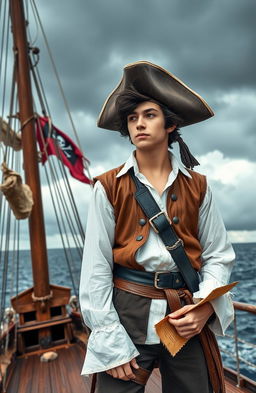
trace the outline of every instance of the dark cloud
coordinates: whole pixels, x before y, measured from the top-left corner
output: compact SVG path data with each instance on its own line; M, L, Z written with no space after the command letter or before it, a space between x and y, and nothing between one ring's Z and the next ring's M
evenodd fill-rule
M117 82L121 74L121 66L128 62L144 58L158 61L182 78L193 88L198 89L203 93L209 90L249 87L255 86L255 75L254 71L255 55L254 46L255 38L255 22L253 17L256 7L254 0L237 1L229 0L224 3L220 1L166 1L142 0L138 2L134 0L128 2L113 0L107 2L97 0L93 2L78 1L74 3L64 0L59 10L59 2L53 2L53 10L43 9L47 23L47 28L59 69L69 91L71 100L78 109L94 110ZM54 12L58 14L57 20Z
M256 101L255 84L255 19L256 5L255 0L204 0L138 0L103 0L85 1L53 0L48 4L44 2L38 3L39 11L74 119L85 154L91 161L91 169L94 175L99 170L106 170L123 162L131 150L131 145L115 132L101 130L96 127L96 120L104 101L120 80L123 66L127 63L143 59L157 63L171 71L206 99L215 112L215 117L205 122L181 130L193 153L203 155L218 149L231 160L244 159L255 163L255 105ZM246 182L241 181L233 190L231 186L216 182L213 187L229 230L256 229L251 214L256 187L248 183L248 177ZM62 102L42 40L38 39L35 44L41 47L40 68L46 94L48 98L55 124L65 131L70 133L71 127ZM35 23L31 22L30 32L33 40L37 35ZM49 223L50 231L55 232L53 224ZM227 200L226 195L232 195L232 199ZM240 199L240 188L244 196Z
M222 215L227 229L234 231L236 230L241 231L245 229L249 230L254 231L256 230L256 213L253 207L255 203L255 187L253 183L251 183L247 177L237 185L227 185L220 182L213 182L211 183L217 203ZM241 190L247 190L244 192Z

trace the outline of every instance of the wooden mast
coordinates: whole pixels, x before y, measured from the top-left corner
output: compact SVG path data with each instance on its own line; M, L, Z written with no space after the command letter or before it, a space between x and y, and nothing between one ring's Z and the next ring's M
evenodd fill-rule
M32 264L34 287L34 295L39 298L45 297L50 294L47 254L45 231L40 183L38 164L38 159L35 135L35 124L32 95L29 65L29 57L28 59L29 49L27 39L23 2L22 0L10 0L12 26L14 41L14 51L16 59L16 75L18 87L19 110L19 114L22 130L22 139L24 166L26 183L30 186L33 194L34 205L29 220L30 241Z
M49 284L49 278L44 220L38 163L37 147L35 133L35 122L30 74L29 52L30 48L27 41L26 26L24 11L23 0L10 0L10 11L14 41L14 50L16 66L16 76L18 89L19 111L19 117L21 125L24 168L26 182L32 190L34 203L29 220L30 243L34 286L12 298L12 305L19 315L18 336L18 353L22 354L46 350L57 345L66 345L71 342L73 335L71 327L71 319L67 314L66 306L69 302L70 296L70 288Z

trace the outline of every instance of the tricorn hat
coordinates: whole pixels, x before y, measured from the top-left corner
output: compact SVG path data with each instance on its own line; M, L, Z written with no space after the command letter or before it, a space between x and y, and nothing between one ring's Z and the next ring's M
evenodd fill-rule
M97 125L101 128L119 131L121 127L121 122L119 118L116 106L116 100L119 94L126 90L134 91L144 95L164 105L181 118L181 122L178 127L182 127L208 119L214 115L213 111L200 95L195 92L175 76L163 68L147 61L139 61L125 66L123 76L120 82L107 99L104 104L98 119Z

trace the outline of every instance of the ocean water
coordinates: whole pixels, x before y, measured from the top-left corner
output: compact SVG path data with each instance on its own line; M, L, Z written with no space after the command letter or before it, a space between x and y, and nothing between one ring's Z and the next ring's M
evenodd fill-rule
M236 253L236 263L231 277L231 281L239 281L239 284L232 290L233 300L252 304L256 305L256 293L255 289L256 279L256 243L247 243L245 244L234 244L234 248ZM51 249L48 251L49 271L51 283L78 289L81 263L81 254L75 249L70 250L73 262L68 266L66 262L64 251L61 249ZM241 311L237 311L236 314L238 335L244 342L238 344L239 348L239 354L248 362L256 365L256 315ZM15 296L16 292L21 292L32 285L32 272L30 262L30 251L20 251L19 278L17 282L17 271L12 260L13 254L9 255L9 264L8 279L6 291L7 299L11 296ZM235 352L234 338L224 337L218 338L219 344L223 351L222 354L224 364L229 367L236 368L236 363L232 356ZM255 380L256 380L256 368L242 362L240 362L240 368L243 374ZM4 255L2 255L0 267L0 285L2 288L2 279ZM234 336L234 327L232 323L227 332L228 336ZM71 280L69 272L71 269L73 280ZM8 299L6 301L5 306L9 305ZM253 345L248 345L247 342Z
M231 276L231 281L238 281L238 284L232 291L234 301L242 302L256 305L256 243L245 243L233 244L236 255L236 263ZM236 312L236 321L238 337L244 341L238 343L239 356L250 363L255 365L254 367L242 361L240 363L240 369L243 374L256 381L256 315L238 310ZM235 331L234 324L231 324L226 333L226 336L222 338L218 338L219 345L222 350L222 357L225 365L236 370L237 365L235 360L233 357L235 353L235 340L227 336L234 336Z

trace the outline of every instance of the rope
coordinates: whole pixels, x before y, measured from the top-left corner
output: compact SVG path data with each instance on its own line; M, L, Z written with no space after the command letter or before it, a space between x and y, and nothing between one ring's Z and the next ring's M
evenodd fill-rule
M64 182L69 191L71 191L66 194L68 196L69 200L74 212L77 219L77 223L79 223L79 226L78 231L80 228L81 232L80 234L83 241L84 237L84 232L81 223L76 206L74 200L68 179L64 166L61 155L59 153L60 153L60 149L56 143L55 141L55 146L58 153L58 156L59 160L58 162L59 168L63 177ZM64 199L64 203L67 209L66 211L67 215L67 220L71 223L70 228L74 229L73 230L73 235L75 234L75 230L73 224L72 226L72 221L70 215L70 214L66 203ZM60 164L60 160L62 164L61 166ZM74 202L74 204L71 203Z
M11 213L10 208L7 213L7 218L6 233L5 240L4 261L3 265L2 284L1 302L0 311L0 321L3 321L4 316L4 312L6 305L6 293L8 277L8 265L9 251L9 247L10 231L11 227L10 220L11 216L10 215ZM1 255L2 258L2 251L0 251Z
M51 196L52 201L58 226L61 239L63 245L63 249L65 254L67 265L69 270L69 274L71 279L72 285L74 292L76 295L77 297L78 290L77 292L77 287L75 284L74 278L71 266L67 252L65 245L64 239L59 218L57 212L56 205L54 200L51 186L49 186L49 178L48 173L46 167L45 169L45 173L47 178L49 189Z
M6 27L6 20L10 19L6 17L7 13L7 3L5 0L4 6L0 8L0 20L1 22L2 11L3 9L3 18L2 31L1 38L2 36L1 43L1 47L0 52L1 50L0 63L0 77L2 73L2 65L5 58L3 54L4 54L4 43L6 43L5 35L7 30Z
M3 97L2 110L2 118L4 113L4 108L6 91L7 71L8 58L8 54L9 36L9 28L10 20L9 18L5 18L4 19L3 32L1 50L1 57L2 55L4 60L4 75L3 77L4 81L1 93ZM5 48L6 52L5 57L4 55L3 57L4 48L4 41L6 44ZM6 36L5 38L5 31L6 19L7 19ZM6 5L5 7L5 14L6 12ZM2 62L1 65L2 67ZM1 71L0 74L1 76Z
M239 356L239 360L243 362L253 368L256 368L256 364L253 363L247 360L243 357ZM221 352L222 352L230 356L234 359L236 360L236 355L234 355L234 353L227 350L221 347L220 348Z
M75 127L69 107L60 79L58 73L49 44L40 18L36 5L34 0L31 0L31 4L34 8L35 14L37 18L40 27L44 40L48 53L53 69L63 100L64 104L65 107L72 126L73 131L75 135L77 143L81 151L83 151L82 150L77 132Z
M33 115L24 121L21 126L20 130L22 131L23 129L28 123L36 118L35 114Z
M34 40L33 41L30 33L30 29L28 28L27 30L29 38L30 43L31 41L31 45L32 47L37 40L38 40L39 32L39 28L38 24L34 11L33 7L31 7L32 11L34 15L34 20L36 29L35 36ZM26 20L30 20L29 13L29 11L28 0L26 0L26 9L25 13L26 17Z
M34 303L35 302L44 302L49 300L53 297L53 293L54 292L50 291L50 294L46 295L47 296L39 297L35 296L34 291L31 296Z
M64 233L67 233L63 215L63 210L66 214L69 214L69 210L67 206L63 209L63 197L62 193L57 181L57 172L55 166L48 156L49 167L53 182L51 182L49 177L47 168L45 165L45 172L50 193L57 222L65 256L67 263L74 293L77 295L77 287L75 284L69 256L65 245L64 236L62 231L62 227L64 227ZM70 245L68 240L68 236L66 234L66 241L70 249ZM55 199L53 193L52 188L53 188L57 197ZM39 131L42 132L41 128L39 128ZM72 261L72 255L71 258Z
M34 66L32 66L32 64L30 56L29 55L29 59L31 71L33 79L38 96L41 107L42 112L46 117L47 112L44 103L42 90L41 92L40 87L36 74Z
M256 344L251 343L238 337L237 336L237 341L239 341L239 342L247 345L251 347L256 349ZM224 337L235 339L235 336L234 335L226 334L225 335L223 338L226 338Z
M40 26L41 30L45 43L48 53L53 69L60 91L64 104L66 110L71 124L72 129L76 139L76 142L81 151L83 151L80 142L76 128L74 124L70 109L69 108L68 102L65 95L58 73L49 44L45 33L43 27L37 8L34 0L31 0L31 3L34 8L35 14L37 17L38 22ZM89 179L92 179L89 168L87 160L84 160L85 164L85 168L88 174ZM91 186L92 188L92 183Z
M53 184L55 188L57 194L59 198L57 198L57 202L59 205L60 214L62 214L63 209L65 211L67 220L73 236L74 241L77 247L82 247L77 242L75 234L75 229L73 223L73 218L75 218L78 229L82 227L80 219L77 210L74 200L69 196L73 197L70 185L65 171L63 162L62 157L58 154L58 159L57 164L62 175L65 185L65 191L68 189L69 192L65 192L65 197L62 191L56 180L57 174L56 168L54 164L49 166L53 177ZM66 195L69 199L69 202L74 214L71 216L70 210L65 199ZM47 154L48 161L51 165L52 162L51 157L48 156L47 151L47 143L44 147L44 152ZM39 131L41 135L41 139L44 141L42 130L39 123ZM82 240L84 239L84 234L83 229L80 233ZM59 154L59 148L56 143L56 150ZM53 167L56 171L51 171ZM50 187L50 182L48 182L48 186ZM60 203L59 201L60 198Z
M59 168L62 174L66 188L69 192L66 194L69 200L70 205L74 213L73 218L75 218L77 227L83 240L84 238L84 233L80 218L77 209L72 191L66 173L64 169L63 162L61 167L58 161ZM41 79L37 79L41 77L37 68L36 69L36 73L33 67L32 72L33 78L39 98L39 102L45 115L51 119L51 116L47 116L45 112L48 107L47 103L46 98L42 84ZM70 227L73 227L73 238L74 236L75 230L72 224L71 215L69 219L68 217ZM47 143L45 146L45 153L48 158L47 151ZM75 244L76 242L77 247L83 247L78 245L76 240L74 238ZM58 158L62 161L62 158L59 154ZM65 211L69 212L69 210L66 205L67 210ZM58 152L58 145L56 145L57 150ZM64 199L64 204L66 204Z

